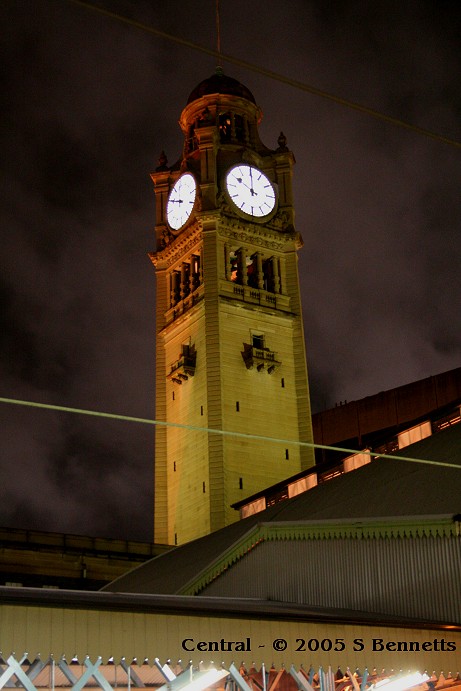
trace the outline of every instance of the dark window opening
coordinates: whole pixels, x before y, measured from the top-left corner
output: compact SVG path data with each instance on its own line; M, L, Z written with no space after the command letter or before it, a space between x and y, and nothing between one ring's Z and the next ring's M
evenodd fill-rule
M201 416L203 416L204 412L203 405L201 407Z
M243 479L241 476L239 479L239 489L243 489Z
M191 283L192 285L192 291L199 287L200 283L200 256L196 255L192 255L191 267L192 279Z
M285 385L284 378L281 378L281 387L284 388L285 388Z
M172 274L171 302L175 306L180 300L180 293L181 275L180 271L175 270Z
M251 287L258 288L258 280L257 259L256 254L253 254L251 257L247 258L247 275L248 285Z
M264 337L263 333L258 335L253 335L252 338L252 344L254 348L260 349L264 349Z
M230 252L229 258L230 264L230 280L235 282L237 281L238 271L238 260L237 256L235 252Z
M289 451L287 448L285 451L285 459L288 460L289 458Z
M270 507L279 502L288 499L288 490L289 489L285 488L279 492L272 494L268 497L266 499L266 508Z
M190 263L184 262L182 266L182 273L181 277L182 279L181 294L182 299L183 298L188 296L190 292Z
M263 279L264 289L269 292L275 292L274 279L274 272L273 263L272 259L267 259L263 261Z
M244 142L245 140L245 121L243 116L235 114L234 118L235 128L235 133L237 141Z
M237 400L236 405L236 412L239 412L240 410L239 406L239 402Z
M206 493L206 485L204 481L202 484L202 487L203 493Z
M224 113L219 115L219 124L220 138L221 142L230 142L232 135L232 121L230 113Z

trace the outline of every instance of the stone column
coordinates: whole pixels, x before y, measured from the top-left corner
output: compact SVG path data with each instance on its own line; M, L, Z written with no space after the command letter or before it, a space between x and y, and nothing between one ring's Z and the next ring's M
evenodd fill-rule
M280 277L279 272L279 259L274 255L271 259L272 263L273 279L273 291L278 294L281 293Z
M237 256L237 282L243 285L248 285L248 281L246 261L246 251L244 247L240 247L236 252Z
M224 244L225 266L225 279L229 281L231 280L231 274L230 253L230 248L228 243L227 242Z

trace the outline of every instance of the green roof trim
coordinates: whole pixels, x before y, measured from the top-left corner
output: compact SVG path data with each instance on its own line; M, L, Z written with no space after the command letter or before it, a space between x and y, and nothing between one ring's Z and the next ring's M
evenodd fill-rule
M336 521L284 522L263 522L255 525L216 559L179 590L176 594L185 595L197 595L208 585L252 550L257 548L262 542L275 541L349 539L419 539L449 537L461 537L461 522L450 516L443 517L435 516L433 517L418 517L394 519L372 519L354 520L347 522Z

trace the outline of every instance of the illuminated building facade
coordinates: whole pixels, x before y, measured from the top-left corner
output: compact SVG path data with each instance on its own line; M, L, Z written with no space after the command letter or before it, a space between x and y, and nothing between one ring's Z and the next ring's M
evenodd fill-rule
M296 251L303 245L300 235L295 231L292 186L293 156L282 133L274 150L268 149L259 139L258 128L262 115L251 92L237 81L218 72L195 87L179 119L185 142L179 161L169 168L164 153L153 176L156 198L156 252L151 255L157 278L156 332L156 418L161 421L198 428L312 442L311 418ZM257 440L168 426L156 429L155 486L155 543L181 544L228 525L238 517L231 504L314 464L312 449L286 444L266 446Z

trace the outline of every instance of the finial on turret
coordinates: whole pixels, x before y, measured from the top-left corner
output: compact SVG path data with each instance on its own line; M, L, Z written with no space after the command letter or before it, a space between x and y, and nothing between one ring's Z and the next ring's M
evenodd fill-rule
M168 169L167 163L168 161L167 157L164 151L165 150L162 150L158 160L158 167L156 168L156 172L167 171Z
M288 152L289 150L286 144L287 144L287 139L283 132L281 132L279 136L277 141L278 145L277 152Z

